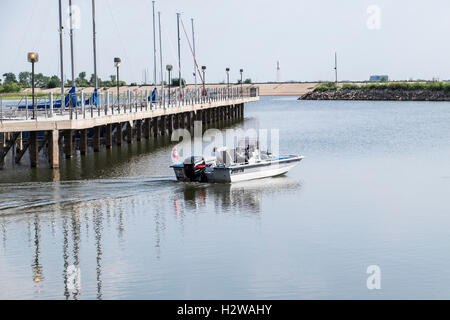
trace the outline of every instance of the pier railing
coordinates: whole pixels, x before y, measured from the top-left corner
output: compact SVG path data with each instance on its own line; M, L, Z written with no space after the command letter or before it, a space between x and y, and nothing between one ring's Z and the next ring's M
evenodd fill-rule
M35 98L35 107L33 108L32 98L30 94L22 95L20 99L12 101L4 100L0 94L0 121L17 120L41 120L54 117L62 117L66 119L83 119L125 113L129 113L163 109L170 109L205 104L220 101L237 101L247 97L259 97L259 87L250 87L231 86L227 87L221 87L190 89L181 89L173 87L162 89L158 88L154 91L137 89L133 90L121 91L119 95L111 89L107 90L99 90L96 99L92 93L87 94L82 91L62 97L53 93Z

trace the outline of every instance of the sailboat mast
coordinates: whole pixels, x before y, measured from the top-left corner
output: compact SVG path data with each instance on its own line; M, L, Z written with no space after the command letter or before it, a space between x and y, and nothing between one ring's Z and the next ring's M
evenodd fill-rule
M94 79L95 93L98 87L97 65L96 48L96 27L95 16L96 18L95 9L95 0L92 0L92 9L93 29L93 48L94 68Z
M63 33L62 14L62 0L59 0L59 30L60 50L60 61L61 81L61 102L63 101L65 88L64 87L64 67L63 48Z
M158 15L159 33L159 38L160 64L160 68L161 86L161 93L163 101L163 103L165 103L164 84L164 78L163 65L162 50L162 46L161 27L161 12L158 11Z
M181 42L180 35L180 13L177 13L177 24L178 42L178 58L179 76L179 84L180 94L181 96L182 89L181 70L181 53L180 40Z
M73 15L72 8L72 0L69 0L69 5L70 31L70 35L71 55L71 71L72 83L72 87L76 86L75 85L75 79L74 60L74 39L73 24L73 20L72 13Z
M335 52L335 81L337 85L338 82L338 76L337 61L337 52Z
M156 50L156 28L155 23L156 25L155 16L155 1L152 1L153 13L153 37L154 55L154 84L156 87L157 79L157 68L156 63L157 65Z
M194 73L195 87L195 91L197 88L197 76L196 59L196 55L195 42L194 25L194 20L195 19L191 18L192 30L192 34L193 48L193 52L194 58L193 56L194 62Z

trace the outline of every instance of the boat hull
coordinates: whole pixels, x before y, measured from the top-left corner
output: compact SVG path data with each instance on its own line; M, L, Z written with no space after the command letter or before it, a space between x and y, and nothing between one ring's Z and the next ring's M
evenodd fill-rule
M297 165L304 158L301 156L290 156L268 161L264 161L252 164L236 164L229 166L222 166L210 168L206 172L207 182L227 183L251 180L276 176L284 174ZM177 166L171 166L174 170L177 180L182 181L190 181L184 174L183 165L179 165Z

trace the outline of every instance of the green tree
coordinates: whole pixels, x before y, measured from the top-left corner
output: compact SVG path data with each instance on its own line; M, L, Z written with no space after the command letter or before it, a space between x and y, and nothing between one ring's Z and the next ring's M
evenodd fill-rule
M13 73L5 73L4 75L3 73L4 81L5 86L8 83L17 83L16 75Z
M246 84L251 84L252 82L253 81L249 78L247 79L245 79L244 82Z
M48 85L48 81L49 83L50 79L48 76L45 76L41 73L39 73L35 75L35 86L39 88L46 88Z
M179 78L173 78L172 81L171 85L174 86L178 87L180 84ZM181 78L182 85L183 87L186 86L186 82L185 79Z
M50 78L50 79L47 83L47 88L55 88L60 86L61 85L61 81L58 76L55 75Z
M5 93L13 93L20 92L22 89L21 85L17 83L7 82L4 83L2 91Z
M95 86L95 75L93 74L92 73L90 77L89 84L91 86ZM100 79L97 79L99 86L100 84Z
M86 72L81 72L80 71L79 76L75 81L77 86L84 87L88 86L89 84L86 78Z
M31 73L29 72L20 72L19 75L19 82L22 86L22 87L26 88L31 87Z
M116 76L117 75L111 75L110 78L112 83L115 83L117 79Z

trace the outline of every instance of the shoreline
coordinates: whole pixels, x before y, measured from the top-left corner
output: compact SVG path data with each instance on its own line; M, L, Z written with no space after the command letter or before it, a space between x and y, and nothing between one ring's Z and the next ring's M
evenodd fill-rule
M317 82L282 82L280 83L261 83L243 84L243 88L254 87L259 87L259 96L296 96L303 95L314 90L319 83ZM20 92L8 94L0 94L3 100L15 100L19 99L26 94L31 95L31 88L26 88ZM125 92L128 90L153 90L154 86L148 85L144 85L140 86L120 86L120 92ZM46 96L51 92L54 94L60 95L60 88L44 89L36 88L36 95L40 97ZM92 87L79 87L77 89L89 94L93 92L94 88ZM205 88L214 88L227 86L225 84L207 84ZM115 93L117 89L116 87L105 88L101 87L98 91L110 91ZM194 89L194 84L188 84L185 88L190 90ZM236 84L230 84L230 86L240 86ZM66 95L70 88L66 87ZM200 85L196 86L200 88Z
M444 91L420 90L392 90L388 89L378 90L374 89L370 90L360 89L355 89L347 90L343 89L343 90L318 91L307 93L299 97L298 100L344 100L377 101L450 101L450 92Z
M339 86L334 83L325 83L318 86L315 89L300 96L297 100L343 100L396 101L450 101L450 84L442 82L410 83L398 82L400 83L373 83L362 85L350 84L346 84Z

